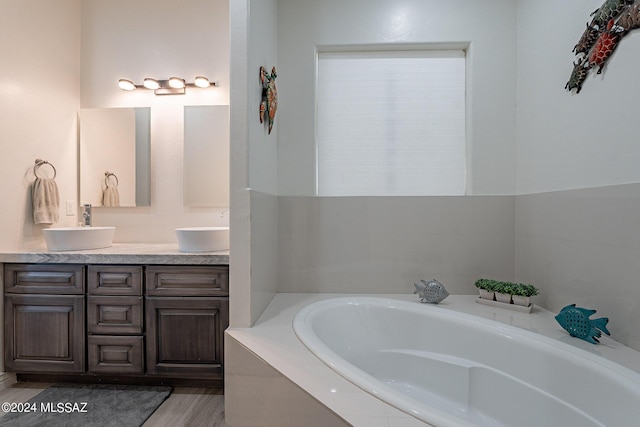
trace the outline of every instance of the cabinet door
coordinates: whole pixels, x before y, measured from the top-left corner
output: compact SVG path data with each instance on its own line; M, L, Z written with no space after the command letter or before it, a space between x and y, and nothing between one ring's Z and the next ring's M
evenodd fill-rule
M147 345L147 370L148 374L169 375L189 375L203 377L219 377L223 372L223 334L228 325L228 298L207 297L165 298L148 297L146 301Z
M32 295L7 294L5 298L5 369L10 372L84 372L85 367L84 352L85 340L84 317L84 296L64 296Z

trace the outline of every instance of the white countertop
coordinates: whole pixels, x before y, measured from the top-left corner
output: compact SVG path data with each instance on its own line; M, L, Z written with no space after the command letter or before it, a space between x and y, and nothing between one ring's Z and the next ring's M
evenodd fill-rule
M166 264L189 265L229 265L229 251L201 252L192 253L179 251L177 243L157 244L131 243L115 243L110 247L90 250L68 251L48 251L45 246L19 250L0 252L0 263L71 263L94 264Z

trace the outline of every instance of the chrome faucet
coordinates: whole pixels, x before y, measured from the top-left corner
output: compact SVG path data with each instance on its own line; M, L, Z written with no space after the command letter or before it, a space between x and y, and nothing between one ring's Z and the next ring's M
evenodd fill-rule
M83 225L86 227L91 227L92 225L92 205L90 204L84 204L83 207L83 211L82 216L84 221Z

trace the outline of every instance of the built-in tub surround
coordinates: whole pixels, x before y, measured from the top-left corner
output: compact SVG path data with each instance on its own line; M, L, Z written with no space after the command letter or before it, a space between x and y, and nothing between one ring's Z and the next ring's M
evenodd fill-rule
M296 384L351 425L362 426L386 425L393 426L416 426L428 424L409 415L365 392L342 377L308 351L295 335L291 321L300 310L314 302L345 296L337 294L278 294L252 329L230 329L227 337L240 343L245 352L250 352L270 365L284 377ZM444 312L462 312L480 317L477 323L482 324L488 319L512 326L525 335L530 331L550 339L560 347L568 348L575 356L574 363L584 366L582 353L588 352L587 358L604 359L625 366L620 371L631 372L636 377L640 371L640 359L637 352L606 337L602 338L602 344L598 346L571 337L553 320L553 314L536 306L531 314L514 312L475 303L475 296L452 295L437 306L429 306L418 303L415 295L371 295L381 296L412 303L421 310ZM234 355L228 355L226 385L232 389L238 381L245 381L250 372L239 372L235 369ZM601 398L597 408L589 408L598 412L606 407L611 396L599 394L599 386L596 382L585 393ZM421 330L430 330L429 321L405 326L408 336L417 337ZM227 399L227 416L237 417L240 402L234 403L233 399ZM473 340L458 341L461 348L474 347ZM501 333L512 337L511 328L500 328ZM277 402L272 402L271 411L276 412ZM530 419L519 425L526 425L535 421ZM246 392L252 393L258 390L244 388ZM574 383L573 375L565 380ZM474 341L478 345L485 346L484 342ZM400 336L396 328L393 333ZM382 330L384 325L376 324ZM579 376L575 381L583 381Z

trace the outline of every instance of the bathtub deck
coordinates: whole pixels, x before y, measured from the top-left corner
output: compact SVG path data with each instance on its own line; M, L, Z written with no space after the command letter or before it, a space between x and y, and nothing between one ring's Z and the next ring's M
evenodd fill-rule
M307 305L323 299L348 296L344 294L294 294L282 293L276 295L253 328L236 328L227 330L228 334L348 423L355 426L368 426L411 427L429 425L383 402L363 391L340 376L309 352L297 338L292 327L292 321L298 311ZM606 337L596 346L579 339L572 338L553 320L553 313L536 306L530 314L517 312L475 303L476 296L466 295L451 295L438 306L443 309L464 312L532 331L607 358L640 373L640 363L636 352ZM417 302L417 295L369 295L408 301Z

